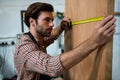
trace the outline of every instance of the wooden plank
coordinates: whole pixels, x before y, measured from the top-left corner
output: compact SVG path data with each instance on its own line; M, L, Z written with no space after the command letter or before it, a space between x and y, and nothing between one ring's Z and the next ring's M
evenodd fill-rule
M75 66L70 69L70 70L66 72L64 76L64 80L111 80L112 78L112 42L113 42L111 37L111 40L106 45L102 47L97 49L85 59L81 62ZM85 19L99 16L103 16L107 14L114 14L114 0L66 0L65 15L71 18L73 20L71 21L76 21ZM99 22L98 21L96 22L89 23L73 26L71 30L69 30L65 31L65 52L70 50L74 48L79 44L83 42L85 40L91 36L94 28Z

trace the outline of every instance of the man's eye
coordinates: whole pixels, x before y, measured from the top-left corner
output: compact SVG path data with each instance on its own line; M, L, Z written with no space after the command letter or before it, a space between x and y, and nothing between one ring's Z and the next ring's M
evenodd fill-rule
M54 19L47 18L43 19L47 22L50 22L54 20Z
M51 20L54 21L54 19Z
M47 22L50 22L50 19L48 18L43 19Z
M50 19L44 19L48 22L50 22Z

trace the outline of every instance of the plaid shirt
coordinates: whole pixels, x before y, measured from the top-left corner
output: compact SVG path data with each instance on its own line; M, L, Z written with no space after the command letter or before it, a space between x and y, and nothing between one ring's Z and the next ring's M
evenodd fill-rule
M37 75L43 74L48 75L54 77L59 76L64 70L64 69L61 62L60 57L60 55L56 56L52 56L45 54L45 52L40 49L32 40L29 36L30 35L23 35L16 46L14 57L14 61L18 76L17 80L36 80L34 79L38 76ZM45 41L48 42L50 41ZM35 79L38 80L40 79ZM47 42L46 44L48 44Z

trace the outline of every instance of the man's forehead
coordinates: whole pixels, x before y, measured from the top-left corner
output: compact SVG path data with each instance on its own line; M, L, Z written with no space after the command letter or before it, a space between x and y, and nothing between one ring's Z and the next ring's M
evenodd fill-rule
M41 12L40 16L41 15L52 16L54 16L54 13L52 12Z
M53 19L54 17L54 16L53 12L41 12L41 15L40 13L39 18L48 18Z

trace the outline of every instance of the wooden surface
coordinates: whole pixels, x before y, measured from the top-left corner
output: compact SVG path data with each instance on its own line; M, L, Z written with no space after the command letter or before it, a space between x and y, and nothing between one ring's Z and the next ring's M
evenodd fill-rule
M64 76L64 80L112 80L112 37L111 39L106 45L101 47L97 49L85 59L81 62L75 66L70 69L69 71L65 72ZM105 16L107 14L113 14L114 12L114 0L64 0L66 1L65 12L65 16L71 17L72 21L76 21L85 19L100 16ZM96 26L99 22L98 20L97 22L93 22L79 25L73 26L71 30L69 30L65 31L65 52L70 50L74 48L79 44L86 40L86 39L90 37L93 31L94 26Z

